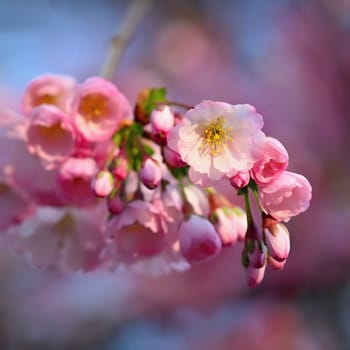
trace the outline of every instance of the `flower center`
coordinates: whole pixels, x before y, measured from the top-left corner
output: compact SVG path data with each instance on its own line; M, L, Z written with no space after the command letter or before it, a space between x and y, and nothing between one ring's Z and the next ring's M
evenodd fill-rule
M222 153L224 147L229 145L233 140L230 134L232 130L232 127L225 127L226 119L222 117L217 117L214 122L208 125L204 128L203 139L200 148L203 152L209 151L212 156L216 156Z
M107 100L106 99L103 95L99 94L90 94L86 96L85 96L82 100L79 107L79 112L88 120L93 120L97 119L102 116L107 114L108 112Z
M40 106L38 105L44 104L57 105L58 101L58 96L48 94L44 94L35 98L33 102L33 107Z

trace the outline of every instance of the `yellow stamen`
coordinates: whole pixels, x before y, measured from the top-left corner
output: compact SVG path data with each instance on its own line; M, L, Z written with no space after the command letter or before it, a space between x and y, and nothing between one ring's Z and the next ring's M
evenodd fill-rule
M95 93L97 94L90 94L84 97L81 102L79 108L79 112L88 120L93 120L97 119L102 116L108 114L108 109L107 100L103 95L99 94Z
M58 101L58 96L47 94L43 94L45 95L38 96L34 99L33 103L33 107L40 106L38 105L44 104L57 105Z
M228 146L233 140L230 134L232 130L232 127L225 127L226 119L220 116L215 119L215 121L204 127L203 135L203 139L201 144L200 149L203 153L207 151L213 156L220 155L223 151L225 146Z

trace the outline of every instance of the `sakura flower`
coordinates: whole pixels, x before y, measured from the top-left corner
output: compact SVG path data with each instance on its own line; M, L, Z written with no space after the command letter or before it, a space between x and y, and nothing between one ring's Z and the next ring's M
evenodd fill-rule
M38 207L33 216L11 231L11 238L16 249L22 252L29 252L35 265L42 268L46 268L52 266L66 270L83 270L87 271L95 268L99 263L99 255L103 245L102 234L106 217L106 213L105 207L100 206L90 210L66 207L67 208L44 207Z
M276 139L271 137L267 137L262 158L257 161L254 165L251 171L252 176L255 181L258 185L262 186L266 185L271 182L275 179L287 168L289 156L284 146Z
M209 180L216 181L221 179L226 176L231 177L239 172L245 172L250 170L253 165L261 156L265 140L265 136L261 129L263 125L262 117L258 114L252 106L246 105L232 105L222 102L204 101L191 110L187 112L182 122L175 126L168 136L168 146L180 154L182 160L190 166L190 171L189 175L192 181L196 182L197 174L207 176Z
M58 181L63 194L67 201L80 206L89 206L96 203L96 199L91 189L91 181L98 171L96 162L91 158L68 158L62 165L59 171Z
M27 134L27 142L28 148L31 153L35 154L45 161L49 166L53 166L53 163L61 161L65 159L75 151L75 130L69 117L55 106L44 105L35 108L31 110Z
M72 77L61 75L43 75L34 79L27 87L23 96L22 109L25 114L29 113L32 109L40 105L47 104L56 106L65 113L70 113L73 94L76 82Z
M181 159L180 155L176 152L170 148L166 145L163 148L163 154L165 162L172 167L176 168L180 168L186 166L186 162L185 164Z
M165 233L166 227L162 226L160 222L160 213L157 207L150 203L139 200L136 200L129 203L118 216L114 217L108 224L106 232L106 237L112 241L116 252L117 258L122 262L131 263L140 259L159 254L165 248Z
M245 270L246 274L246 278L248 286L253 288L256 287L263 281L265 273L266 267L266 263L264 266L257 268L250 266L248 266Z
M130 118L132 114L131 107L125 96L110 82L98 77L88 78L78 89L76 97L73 103L73 119L76 127L83 136L85 138L90 141L97 142L105 141L109 139L117 129L122 121Z
M106 170L101 170L93 179L91 185L93 191L95 195L102 198L107 196L112 192L114 185L114 180L113 176L110 172Z
M111 213L116 215L121 213L124 207L124 204L122 200L118 194L116 194L116 195L112 197L113 196L108 197L107 200L108 209L110 212Z
M197 215L191 215L188 219L182 222L179 229L179 237L181 253L189 263L192 263L209 260L217 255L221 249L221 241L213 225L206 219Z
M288 222L292 216L294 216L306 211L309 206L312 195L312 189L310 184L306 178L300 174L284 171L279 177L269 184L259 189L259 194L260 202L264 210L274 218L279 221Z

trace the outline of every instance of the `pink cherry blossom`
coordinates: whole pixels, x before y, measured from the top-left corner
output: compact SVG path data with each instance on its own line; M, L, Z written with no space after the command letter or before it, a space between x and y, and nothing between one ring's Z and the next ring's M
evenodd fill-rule
M162 178L162 172L160 166L157 161L151 158L147 158L143 163L139 173L141 182L149 189L153 189L158 186Z
M116 195L112 197L113 196L108 197L107 200L108 209L111 213L116 215L121 213L124 207L124 203L118 194L116 194Z
M300 174L284 171L279 177L269 184L259 189L259 196L261 204L264 210L274 218L279 221L288 222L292 216L294 216L306 211L309 206L312 195L312 189L310 184L306 178Z
M56 106L65 113L70 113L71 109L71 105L74 89L76 84L75 79L69 76L59 75L51 75L43 75L36 78L30 82L25 91L23 96L22 109L25 114L29 113L34 108L40 105L47 104Z
M102 198L108 196L112 191L114 187L114 180L113 176L110 172L106 170L101 170L93 179L91 185L93 191L95 195Z
M289 157L287 151L283 145L276 139L271 137L267 137L262 158L257 161L254 165L251 171L252 176L256 183L261 186L267 185L279 176L286 169L288 165L288 161Z
M186 260L190 263L205 261L212 259L221 251L221 241L213 225L206 219L197 215L191 215L188 219L182 222L179 229L179 239L181 252Z
M229 179L232 186L237 189L240 189L248 185L248 184L250 180L250 176L249 172L239 172L233 176Z
M96 199L91 189L91 180L96 174L98 170L96 162L91 158L68 158L62 165L59 171L59 183L63 194L68 201L79 206L89 206L96 203Z
M30 117L27 132L27 143L29 151L43 159L49 166L53 166L54 162L62 161L72 154L75 150L75 130L69 117L64 112L60 111L57 107L49 105L43 105L32 109L29 115Z
M160 219L160 213L157 207L150 203L139 200L135 200L127 204L127 205L120 214L109 221L106 232L107 239L111 240L116 251L117 259L122 262L131 263L140 259L159 254L165 247L165 233L164 228L161 224Z
M247 227L248 225L247 222L247 217L245 211L243 210L239 207L233 207L232 210L235 217L235 224L237 232L237 238L242 241L246 238L245 237L247 231Z
M128 119L132 116L131 106L124 95L110 81L97 77L91 77L78 87L76 97L73 103L73 119L77 129L88 141L99 142L108 140L118 128L123 120Z
M93 269L99 265L99 255L103 245L102 233L107 212L104 206L100 206L90 210L67 207L63 208L49 207L38 207L33 216L11 231L11 238L16 249L22 252L29 252L35 265L41 268L46 268L52 266L66 270L83 270L87 271Z
M152 132L155 134L159 134L165 136L167 136L169 132L174 126L175 122L175 118L174 115L169 106L164 106L160 109L155 109L151 114L150 123L151 121Z
M168 136L168 146L180 154L182 160L188 164L191 170L189 175L192 181L197 173L206 175L210 180L214 181L219 180L226 176L231 177L239 172L244 172L249 170L261 155L265 141L265 136L261 129L263 125L262 117L256 113L254 107L247 105L232 105L222 102L204 101L191 110L187 112L182 122L175 126Z

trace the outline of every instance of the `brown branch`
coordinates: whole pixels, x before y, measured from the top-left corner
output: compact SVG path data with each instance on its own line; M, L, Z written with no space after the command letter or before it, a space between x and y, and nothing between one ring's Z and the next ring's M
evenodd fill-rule
M107 54L105 63L101 71L101 76L106 79L112 79L116 70L121 57L124 50L134 35L139 24L142 19L149 8L151 4L151 0L134 0L131 4L126 15L121 27L117 32L112 38Z

